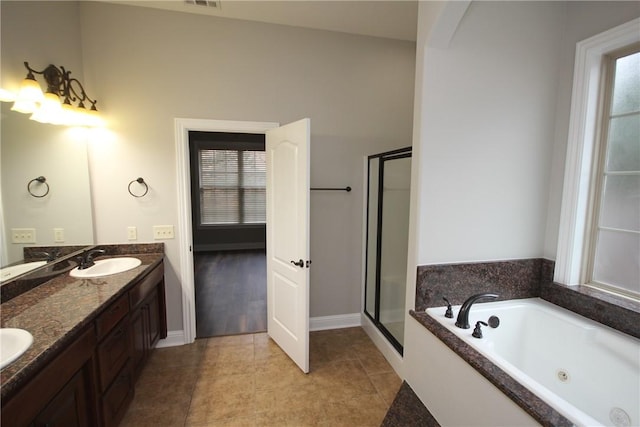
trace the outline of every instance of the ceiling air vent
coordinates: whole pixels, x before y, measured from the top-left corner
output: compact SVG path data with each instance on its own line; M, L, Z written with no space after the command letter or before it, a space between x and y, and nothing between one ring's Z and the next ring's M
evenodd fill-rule
M184 0L185 4L192 5L202 6L207 7L218 9L220 9L221 5L219 0Z

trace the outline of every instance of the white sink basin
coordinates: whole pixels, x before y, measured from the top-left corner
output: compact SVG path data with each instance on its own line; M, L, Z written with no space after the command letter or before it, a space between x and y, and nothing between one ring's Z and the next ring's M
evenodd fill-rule
M37 261L33 262L25 263L7 267L0 269L0 282L8 280L46 264L46 261Z
M25 352L31 345L33 341L33 336L26 330L14 328L0 328L0 369L1 369L13 362Z
M89 278L100 277L119 273L127 271L137 267L141 264L141 259L130 257L118 257L116 258L111 258L100 260L96 260L94 266L81 270L75 268L71 270L70 275L77 278Z

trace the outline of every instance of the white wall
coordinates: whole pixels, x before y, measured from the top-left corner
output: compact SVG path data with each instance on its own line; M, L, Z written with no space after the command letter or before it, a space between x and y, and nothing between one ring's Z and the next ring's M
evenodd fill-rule
M629 21L640 16L640 3L636 2L567 2L567 18L564 26L565 30L560 45L562 50L558 75L559 83L556 104L556 117L554 139L554 149L552 158L544 257L555 261L558 239L558 230L560 218L562 191L563 186L568 135L572 84L573 80L575 53L576 43Z
M410 244L409 272L415 274L417 265L537 257L554 258L565 155L575 47L576 42L640 15L640 3L630 2L473 2L459 22L449 19L451 10L444 7L440 22L446 21L455 28L429 34L430 23L422 19L424 4L420 3L415 104L411 228L416 237ZM424 402L438 415L457 408L449 398L451 390L427 380L425 367L433 356L424 345L428 332L407 315L403 374ZM415 307L415 277L407 282L407 307ZM454 34L449 43L442 43L442 33ZM435 386L440 397L434 399Z
M80 6L85 80L98 90L96 96L109 120L110 136L89 145L97 243L126 242L126 226L137 226L139 241L151 241L151 227L155 224L177 224L173 119L177 117L234 120L289 122L305 117L311 117L311 182L313 186L352 186L352 193L312 193L311 206L311 317L358 313L361 305L362 156L404 146L411 142L415 43L170 12L120 5L84 2ZM178 239L187 238L176 234L176 239L165 241L169 330L181 330L181 286L179 282ZM134 200L126 191L127 182L141 175L150 185L150 197Z
M517 2L473 2L469 8L448 49L427 48L424 69L424 92L428 94L422 105L423 134L421 138L420 166L425 171L418 188L422 208L418 248L418 265L457 261L461 262L542 256L546 220L546 205L554 125L556 78L564 5L552 2L534 4Z

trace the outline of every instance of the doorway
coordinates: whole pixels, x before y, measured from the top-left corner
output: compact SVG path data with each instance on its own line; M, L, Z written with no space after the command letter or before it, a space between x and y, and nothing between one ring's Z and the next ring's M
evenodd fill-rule
M399 353L403 355L405 304L409 219L411 171L411 147L368 156L367 204L365 300L364 311L374 324Z
M256 133L188 131L189 145L192 231L195 295L196 338L263 332L267 330L266 228L266 178L265 135Z

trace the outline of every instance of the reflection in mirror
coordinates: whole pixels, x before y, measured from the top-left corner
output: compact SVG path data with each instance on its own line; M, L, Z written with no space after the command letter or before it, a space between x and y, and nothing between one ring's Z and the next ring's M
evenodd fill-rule
M0 194L2 203L0 213L0 267L18 263L23 259L23 249L27 247L83 245L93 245L93 223L85 129L43 124L29 120L29 116L11 111L11 103L2 103L0 130ZM29 193L29 188L37 196L44 195L47 184L50 191L43 197L35 197ZM32 179L46 177L46 184ZM30 242L15 242L21 239Z

